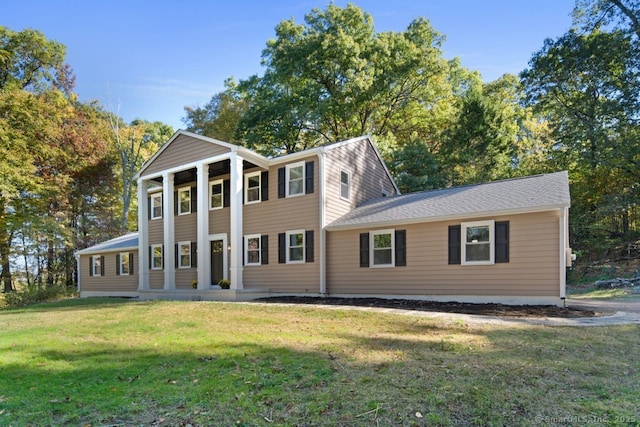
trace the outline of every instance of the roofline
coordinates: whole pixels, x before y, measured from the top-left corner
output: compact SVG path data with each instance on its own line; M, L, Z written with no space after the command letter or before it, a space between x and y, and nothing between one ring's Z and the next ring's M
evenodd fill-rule
M138 249L138 245L117 248L107 249L101 249L96 248L102 245L106 245L110 243L117 243L118 240L123 240L126 238L139 238L139 232L136 231L122 235L112 239L97 244L81 250L75 251L76 256L81 255L101 253L118 252L127 250Z
M140 248L136 245L137 246L123 247L115 249L95 250L91 247L75 252L76 256L89 255L107 253L117 252L121 252L135 250L137 251Z
M501 210L475 212L466 214L448 215L442 215L426 217L421 217L399 220L380 221L356 224L349 224L333 226L329 225L324 228L328 231L335 231L356 230L366 228L370 228L385 227L399 225L406 225L424 223L440 222L454 220L472 219L482 217L505 215L512 215L543 212L559 210L569 208L570 204L557 204L555 205L542 206L534 208L505 209Z

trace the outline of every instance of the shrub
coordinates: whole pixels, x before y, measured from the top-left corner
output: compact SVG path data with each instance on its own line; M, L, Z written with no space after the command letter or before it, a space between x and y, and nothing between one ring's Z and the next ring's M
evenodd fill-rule
M8 292L4 294L5 305L10 308L22 307L33 304L57 299L67 294L66 289L62 286L44 286L30 285L13 292Z
M230 287L230 281L227 279L221 279L218 283L219 286L223 289L229 289Z

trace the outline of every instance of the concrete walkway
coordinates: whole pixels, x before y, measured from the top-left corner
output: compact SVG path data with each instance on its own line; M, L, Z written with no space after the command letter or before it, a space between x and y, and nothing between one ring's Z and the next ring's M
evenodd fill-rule
M578 308L596 311L610 312L613 314L602 316L578 318L536 317L524 317L490 316L440 312L397 309L391 308L315 304L314 307L330 310L348 310L380 312L408 316L440 319L451 322L461 322L479 325L530 325L553 326L608 326L633 324L640 325L640 302L626 302L622 300L581 300L567 299L566 306L572 308ZM295 305L308 308L310 304L296 304L282 303L280 305L287 306ZM271 305L279 305L278 303L263 303Z

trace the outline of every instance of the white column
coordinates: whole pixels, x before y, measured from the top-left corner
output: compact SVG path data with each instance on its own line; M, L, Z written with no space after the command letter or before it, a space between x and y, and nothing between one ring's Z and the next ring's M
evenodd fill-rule
M174 220L174 174L165 172L163 175L163 221L164 243L164 289L175 289L175 243Z
M211 280L210 264L210 245L208 240L209 230L209 225L208 221L209 215L209 207L208 203L209 193L208 183L209 165L199 163L197 166L197 230L197 266L198 290L209 289Z
M560 298L562 299L566 298L566 272L567 264L566 260L567 256L568 238L568 208L560 208L559 232L560 248L560 278L559 276L560 284Z
M243 289L242 276L243 224L242 190L243 178L243 159L238 156L236 152L230 154L230 242L231 249L230 260L230 280L232 289Z
M325 228L326 218L325 199L326 201L325 170L325 151L319 151L319 167L318 165L319 175L318 179L320 190L319 207L320 211L319 238L319 253L318 260L320 273L319 293L322 295L326 295L327 291L326 282L326 232Z
M149 289L149 272L150 268L148 255L149 251L148 229L149 221L149 213L148 186L147 181L138 178L138 242L139 240L138 249L139 283L138 290Z

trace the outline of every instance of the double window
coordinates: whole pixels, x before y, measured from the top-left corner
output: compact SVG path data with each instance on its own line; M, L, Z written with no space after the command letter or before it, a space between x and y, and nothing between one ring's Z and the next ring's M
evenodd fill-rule
M384 229L386 230L377 230L360 234L360 267L369 267L374 268L389 267L406 266L406 230Z

